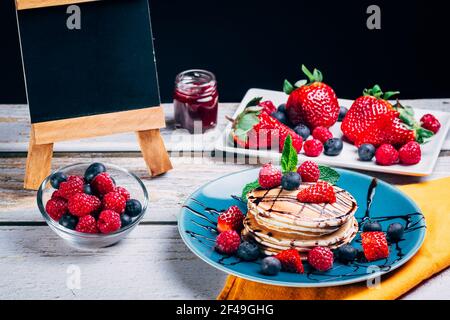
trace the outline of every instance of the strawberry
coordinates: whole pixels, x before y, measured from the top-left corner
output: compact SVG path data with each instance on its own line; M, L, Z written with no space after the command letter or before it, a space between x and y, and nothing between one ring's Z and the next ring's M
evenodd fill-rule
M233 123L231 135L236 144L243 148L258 149L273 149L275 148L282 152L285 140L290 135L292 139L292 143L297 152L300 152L303 143L303 139L291 129L274 118L267 113L263 111L263 107L258 106L260 98L255 98L247 105L245 109L235 120L229 119Z
M314 248L308 252L308 263L315 269L319 271L326 271L332 268L333 264L334 257L333 253L329 248L325 247L316 247Z
M305 203L332 203L336 202L336 198L333 186L327 182L323 181L320 181L312 185L301 190L297 195L298 201Z
M303 182L316 182L319 180L320 176L320 171L318 166L315 162L311 161L306 161L301 164L297 170L297 173L299 173Z
M58 221L67 211L67 203L65 199L57 197L59 198L53 198L47 201L45 209L47 213L53 220Z
M315 139L309 139L311 140L307 140L304 145L304 151L306 156L311 157L316 157L320 155L323 151L324 148L322 143L319 140Z
M375 153L376 163L380 165L387 166L389 166L397 163L399 159L399 154L398 152L392 145L388 144L383 144L377 149Z
M421 150L420 146L417 142L413 141L410 141L399 149L399 158L401 163L405 165L413 165L419 163L421 159Z
M60 183L58 192L59 196L64 198L67 200L74 195L78 193L82 193L83 191L84 181L81 177L77 176L69 176L65 182Z
M125 211L126 203L126 199L118 192L114 191L108 193L104 196L102 200L103 210L112 210L120 214L124 212Z
M79 232L86 233L99 233L98 226L97 228L97 223L94 217L90 215L87 215L80 218L76 226L75 230Z
M281 262L282 268L285 271L295 273L304 273L304 269L300 255L298 251L294 249L289 249L279 252L275 257Z
M390 144L399 146L411 141L417 140L420 144L424 142L432 136L433 133L421 127L414 119L414 113L411 107L403 106L399 103L394 106L390 104L387 100L400 92L386 92L385 94L377 84L371 89L365 89L363 95L355 100L342 122L341 128L346 138L357 146L366 143L372 144L377 147L383 144Z
M389 249L385 234L382 232L363 232L361 235L363 251L365 256L368 261L373 261L386 258L389 256Z
M323 144L328 140L334 137L333 136L333 135L328 128L321 126L319 126L314 129L312 133L313 138L318 140Z
M217 225L217 229L220 233L221 232L232 230L239 232L243 229L243 224L244 216L242 212L236 205L229 207L225 212L221 213L218 219Z
M240 236L237 232L233 230L229 230L221 233L217 236L216 241L215 249L220 253L226 254L230 255L236 253L239 247L240 243Z
M99 199L95 196L82 193L79 193L74 195L70 198L68 202L68 206L69 212L76 216L81 217L88 215L100 209L101 203Z
M282 174L281 170L278 169L274 167L271 163L266 163L260 170L258 180L260 186L264 189L269 189L277 187L281 184Z
M261 110L269 115L278 110L277 109L275 105L274 105L272 101L268 100L266 101L260 102L259 105L260 106L264 109Z
M289 96L286 106L286 111L291 122L295 125L302 123L306 125L311 129L321 126L328 128L335 124L338 118L340 108L338 102L336 95L332 88L326 84L322 82L323 78L321 72L315 68L312 74L303 64L302 70L310 81L304 80L296 83L297 89L285 80L284 90Z
M435 134L438 132L441 126L441 124L437 118L434 115L430 114L426 114L420 119L421 125L424 128L431 131Z

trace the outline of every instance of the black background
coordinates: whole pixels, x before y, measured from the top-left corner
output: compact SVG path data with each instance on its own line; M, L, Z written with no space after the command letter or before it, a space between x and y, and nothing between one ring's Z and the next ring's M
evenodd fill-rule
M257 87L280 90L284 77L294 81L301 77L299 66L303 63L311 67L315 66L324 73L325 81L332 85L339 96L345 98L354 98L366 87L379 83L385 89L402 91L402 98L427 98L450 97L448 76L450 67L447 48L450 12L446 1L435 0L357 1L310 1L300 0L268 1L244 0L212 1L152 0L151 7L158 69L163 103L170 101L174 78L177 72L190 68L205 68L217 73L222 101L239 101L248 88ZM25 103L13 5L13 0L1 0L0 7L0 103ZM382 30L368 30L366 26L366 9L371 3L381 6Z

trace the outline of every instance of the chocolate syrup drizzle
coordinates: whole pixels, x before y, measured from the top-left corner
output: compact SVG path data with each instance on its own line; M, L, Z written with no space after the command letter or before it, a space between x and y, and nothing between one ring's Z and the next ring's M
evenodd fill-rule
M384 273L391 270L396 263L402 260L405 255L401 246L402 242L406 240L402 238L399 242L390 244L390 256L381 262L367 262L362 254L357 260L346 265L341 263L336 263L332 269L326 272L317 272L305 264L305 274L308 279L315 282L325 282L349 279L361 276L365 276L370 273L369 266L377 266L377 271ZM368 220L383 222L388 222L394 220L403 220L405 224L404 233L407 234L426 227L425 224L420 225L425 218L420 212L416 212L404 215L398 215L378 217L371 217L370 212L373 201L376 193L377 179L374 178L369 185L367 195L366 209L363 217L357 219L358 223L361 225ZM222 212L216 209L207 207L202 203L196 199L192 198L191 200L201 206L204 212L196 210L189 206L183 206L194 214L193 215L205 221L206 225L192 219L193 224L211 233L211 237L206 236L192 231L186 231L187 234L202 244L209 248L214 247L215 239L217 232L216 226L217 222L217 216ZM217 262L224 266L234 266L243 263L248 263L234 256L230 256L224 255ZM361 243L360 235L361 231L358 231L358 236L352 241L359 244ZM245 203L241 197L232 195L233 199ZM251 263L260 263L260 261L250 262Z

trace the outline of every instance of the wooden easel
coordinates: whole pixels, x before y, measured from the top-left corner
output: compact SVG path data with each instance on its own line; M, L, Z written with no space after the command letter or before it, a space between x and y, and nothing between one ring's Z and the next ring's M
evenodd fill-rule
M149 106L145 108L64 119L33 123L31 125L30 138L24 183L24 188L37 190L43 180L50 174L53 151L53 144L57 142L135 131L145 161L152 177L169 171L172 167L170 160L160 133L160 128L165 127L164 113L161 106ZM98 0L16 0L16 10L21 10L94 1Z

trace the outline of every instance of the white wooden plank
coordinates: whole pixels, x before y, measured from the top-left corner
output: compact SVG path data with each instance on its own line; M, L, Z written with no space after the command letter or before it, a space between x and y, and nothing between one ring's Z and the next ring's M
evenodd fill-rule
M164 108L166 116L167 127L161 131L168 151L187 150L197 151L208 150L213 150L215 142L219 137L226 125L225 115L232 116L237 107L237 103L222 103L219 107L218 124L217 128L208 131L203 135L192 135L183 130L175 130L172 104L164 104ZM27 105L0 105L0 152L25 152L28 146L29 128L29 115ZM140 151L133 133L127 133L104 137L94 138L68 142L63 142L55 144L55 151L86 151L95 152L118 151ZM421 99L419 100L402 100L403 103L410 105L416 108L431 109L445 111L450 111L450 99ZM443 150L450 150L450 133L443 147Z

